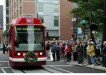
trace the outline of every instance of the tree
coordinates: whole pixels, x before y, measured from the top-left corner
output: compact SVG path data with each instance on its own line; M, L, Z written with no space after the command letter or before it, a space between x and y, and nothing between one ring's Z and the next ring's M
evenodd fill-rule
M92 23L92 22L96 24L98 28L97 30L98 32L102 32L103 28L103 1L105 0L67 0L69 1L77 3L77 4L79 7L74 9L72 12L73 14L75 10L76 11L76 15L79 16L83 21L83 19L87 21L88 21L88 23L89 27ZM80 24L80 21L79 22Z

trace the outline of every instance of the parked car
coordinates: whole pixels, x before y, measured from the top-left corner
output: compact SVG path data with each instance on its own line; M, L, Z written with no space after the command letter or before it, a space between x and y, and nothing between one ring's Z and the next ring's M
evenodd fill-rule
M0 46L0 50L3 50L3 47L1 43Z

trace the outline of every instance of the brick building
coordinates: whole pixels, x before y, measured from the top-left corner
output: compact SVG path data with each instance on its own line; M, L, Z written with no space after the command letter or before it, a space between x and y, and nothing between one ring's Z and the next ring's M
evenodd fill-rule
M72 38L73 31L73 27L71 23L71 17L69 17L69 14L71 13L69 13L71 9L71 2L69 2L66 0L9 0L10 16L10 22L13 18L14 19L21 16L30 15L37 17L42 19L43 22L46 27L46 31L49 35L49 39L51 40L55 39L68 40L71 38Z
M62 38L62 39L67 40L72 38L73 32L73 28L70 16L69 17L72 5L71 2L66 1L68 0L61 0L60 3L60 31Z
M3 42L3 5L0 5L0 44L4 43Z

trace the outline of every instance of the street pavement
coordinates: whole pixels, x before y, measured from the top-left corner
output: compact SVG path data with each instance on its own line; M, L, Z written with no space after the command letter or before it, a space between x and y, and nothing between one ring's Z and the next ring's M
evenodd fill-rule
M87 65L87 62L86 62L82 64L78 64L78 62L76 61L72 61L69 63L68 64L80 66L90 68L100 70L106 71L106 68L101 65L97 65L91 66L92 65Z
M99 70L106 71L106 68L101 65L97 65L91 66L92 65L87 65L87 61L85 59L85 63L84 61L83 66L82 64L78 64L78 62L76 61L71 61L70 63L66 63L68 64L77 66L90 68ZM8 57L8 54L7 53L5 54L4 55L2 51L0 51L0 57L2 56L3 57ZM7 58L5 59L1 58L0 59L0 61L5 61L9 59ZM66 61L62 60L60 60L64 62ZM48 59L49 61L51 60L49 59ZM54 61L54 63L55 63L55 62ZM1 64L0 63L0 65L1 65ZM57 63L57 65L58 65L58 64Z
M67 64L79 66L88 68L95 69L99 70L106 71L106 68L101 65L93 65L95 66L88 65L86 58L83 63L84 64L78 64L78 62L76 61L71 60L70 64L69 62L66 62L67 63ZM63 59L62 61L64 61L65 62Z

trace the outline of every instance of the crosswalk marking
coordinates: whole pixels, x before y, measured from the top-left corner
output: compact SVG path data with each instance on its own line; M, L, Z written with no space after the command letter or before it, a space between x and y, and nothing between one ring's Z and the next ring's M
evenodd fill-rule
M71 65L43 65L46 66L67 66L65 67L69 66L73 66Z
M4 72L2 73L6 73L4 69L2 67L1 70Z
M55 69L60 70L65 72L72 73L72 72L62 69L52 66L49 66Z

